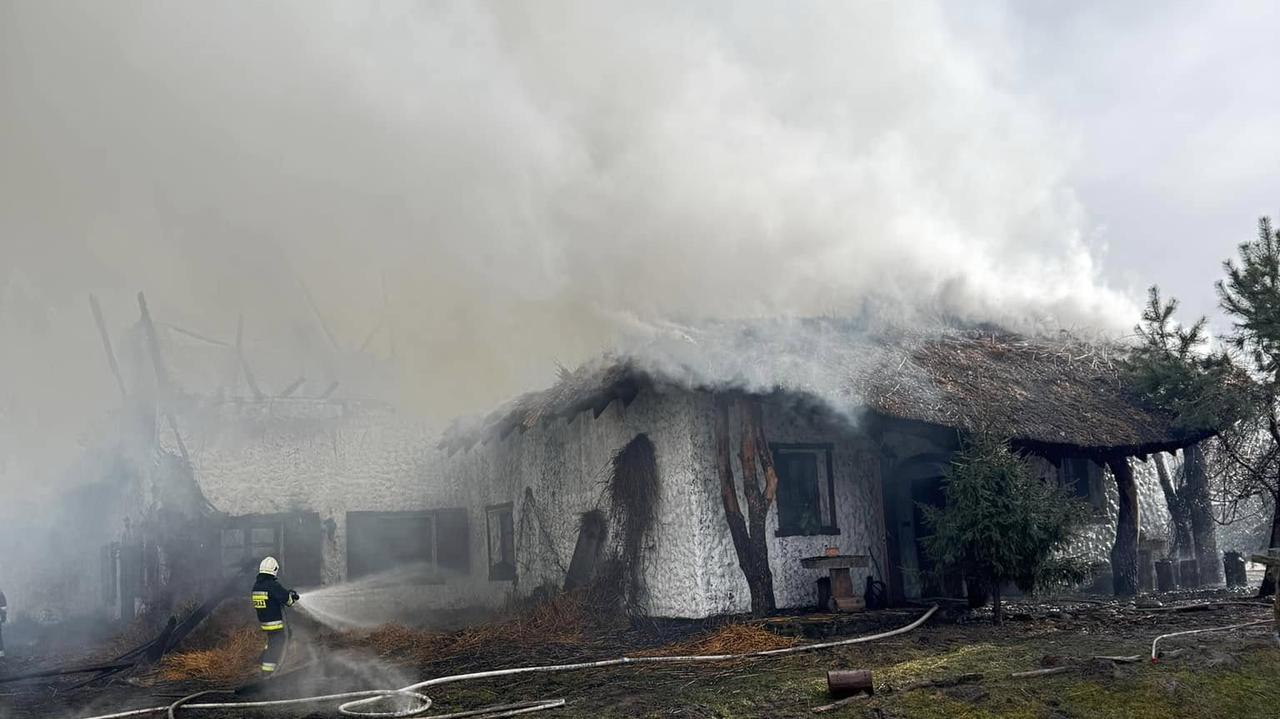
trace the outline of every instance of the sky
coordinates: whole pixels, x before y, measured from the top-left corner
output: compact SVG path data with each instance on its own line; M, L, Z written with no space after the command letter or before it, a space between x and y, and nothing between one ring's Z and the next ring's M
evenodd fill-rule
M302 394L317 394L334 378L359 386L351 357L362 347L398 377L393 401L438 420L487 409L608 347L710 318L879 314L910 322L939 314L1033 331L1066 328L1124 334L1152 282L1183 300L1187 316L1214 312L1213 282L1237 243L1252 236L1258 215L1280 212L1280 98L1271 88L1280 59L1276 3L896 3L349 2L197 3L16 0L0 4L0 435L1 483L44 466L17 456L63 456L118 399L86 303L94 292L118 341L137 318L136 292L145 291L158 321L230 343L241 316L249 354L262 359L259 382L276 391L306 373Z
M1280 55L1270 30L1280 22L1280 6L1269 2L1198 2L1060 3L1010 3L1007 29L1017 49L1018 88L1037 96L1077 148L1068 180L1088 213L1090 233L1101 249L1105 279L1130 295L1155 282L1181 299L1187 316L1209 315L1221 332L1229 327L1218 311L1213 282L1222 276L1221 262L1234 255L1237 244L1255 237L1258 216L1280 214L1280 135L1274 131L1280 118L1280 97L1270 90Z

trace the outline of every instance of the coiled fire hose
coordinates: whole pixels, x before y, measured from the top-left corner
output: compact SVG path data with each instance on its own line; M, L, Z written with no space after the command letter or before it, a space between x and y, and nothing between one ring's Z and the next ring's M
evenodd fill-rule
M341 702L336 709L344 716L384 719L400 719L420 716L432 707L432 698L418 690L451 683L521 674L564 672L645 663L681 663L710 662L778 656L876 641L909 632L923 624L939 609L935 604L915 621L897 629L873 635L779 649L733 654L706 655L622 657L599 661L568 664L521 667L460 674L431 679L399 689L376 689L288 699L242 702L188 703L208 692L203 692L183 698L171 704L89 717L85 719L117 719L163 713L174 719L177 710L264 708L327 702ZM454 713L433 716L425 719L460 719L464 717L495 719L563 707L566 700L558 698L500 705ZM378 702L396 697L408 698L417 704L401 710L378 711L371 708Z

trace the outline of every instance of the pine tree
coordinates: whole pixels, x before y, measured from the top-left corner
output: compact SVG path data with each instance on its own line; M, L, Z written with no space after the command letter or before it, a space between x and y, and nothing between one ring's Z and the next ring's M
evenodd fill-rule
M1274 460L1280 452L1280 412L1277 403L1280 398L1280 232L1275 231L1269 218L1263 217L1259 221L1257 237L1238 246L1239 261L1228 260L1223 264L1227 277L1216 284L1221 307L1233 322L1232 345L1248 363L1257 391L1256 412L1233 433L1224 433L1222 438L1225 452L1233 461L1235 472L1231 473L1244 494L1251 491L1270 496L1274 507L1272 523L1271 546L1280 546L1280 465ZM1269 566L1262 587L1263 596L1274 592L1276 585L1276 566Z
M992 590L994 623L1002 623L1001 586L1011 581L1025 592L1061 577L1060 570L1076 566L1073 562L1054 557L1088 514L1084 503L1066 494L1058 485L1035 477L1026 459L1012 451L1003 440L982 434L966 440L945 481L945 505L940 508L922 506L926 523L933 528L933 536L925 539L926 549L942 569L955 569Z
M1149 289L1148 303L1135 332L1140 341L1131 351L1125 361L1128 382L1146 401L1171 413L1182 430L1192 432L1215 431L1231 424L1245 412L1244 406L1248 395L1237 390L1248 383L1226 353L1208 351L1207 321L1203 316L1189 326L1181 326L1173 319L1179 303L1176 299L1162 300L1158 286ZM1221 582L1221 567L1218 557L1215 520L1204 454L1198 444L1185 449L1181 484L1176 484L1165 469L1162 461L1157 461L1162 487L1175 526L1179 556L1194 556L1198 561L1201 579L1206 583Z

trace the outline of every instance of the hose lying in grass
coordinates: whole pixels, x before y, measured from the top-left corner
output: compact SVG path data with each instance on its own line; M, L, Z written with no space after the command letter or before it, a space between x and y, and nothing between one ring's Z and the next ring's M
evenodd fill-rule
M1156 662L1158 657L1157 652L1157 646L1160 641L1167 638L1210 632L1224 631L1272 623L1274 619L1267 619L1250 622L1220 627L1181 631L1162 635L1155 638L1152 643L1151 654L1151 661Z
M399 689L377 689L289 699L245 702L205 703L186 703L194 697L184 697L173 704L95 716L87 719L119 719L167 712L171 718L180 706L183 711L202 709L244 709L276 707L327 702L339 702L338 711L345 716L396 719L420 716L432 706L432 699L418 690L450 683L522 674L563 672L644 663L688 663L771 657L869 642L910 632L926 622L939 609L936 604L910 624L890 631L868 636L785 648L735 654L623 657L599 661L557 665L521 667L446 676L428 680ZM429 719L459 719L463 717L494 719L556 708L564 705L564 699L548 699L489 707L482 709L434 716ZM416 702L416 706L394 711L376 711L369 708L376 703L394 697L408 698Z

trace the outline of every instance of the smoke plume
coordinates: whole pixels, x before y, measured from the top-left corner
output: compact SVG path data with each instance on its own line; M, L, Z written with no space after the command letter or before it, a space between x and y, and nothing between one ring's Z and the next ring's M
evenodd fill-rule
M121 335L138 317L133 293L145 289L157 320L230 343L242 314L249 351L286 346L298 365L328 357L304 392L319 393L361 346L398 369L401 390L393 399L439 419L488 407L640 329L703 319L852 314L871 306L909 321L921 313L1017 325L1118 326L1130 322L1130 302L1103 285L1086 241L1087 221L1064 177L1072 159L1067 142L1035 103L1004 88L998 57L952 29L937 3L808 4L361 2L179 3L139 0L129 3L19 2L0 5L0 305L0 461L7 490L48 469L32 452L60 453L117 398L87 306L89 291L101 298L111 333ZM280 390L302 372L263 370L260 381Z

